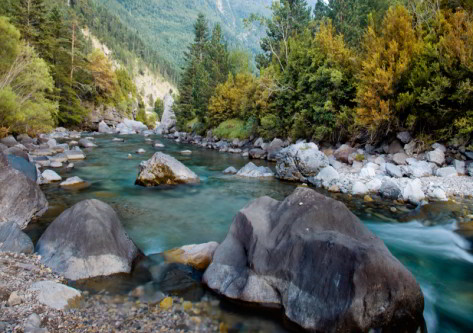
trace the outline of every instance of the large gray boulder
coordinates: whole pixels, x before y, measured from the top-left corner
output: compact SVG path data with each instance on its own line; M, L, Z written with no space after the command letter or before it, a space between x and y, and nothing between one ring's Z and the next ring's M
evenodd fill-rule
M7 222L5 223L0 223L0 252L28 253L26 254L33 253L34 249L33 243L29 237L23 232L15 222Z
M139 173L135 182L135 184L148 187L163 185L171 185L191 183L199 183L200 180L198 176L178 160L173 157L157 151L149 161L144 161L140 164Z
M48 209L48 203L42 191L36 183L23 173L15 169L10 166L6 156L0 153L0 223L12 221L18 224L21 229L24 229L33 218L41 216Z
M315 177L324 168L330 165L329 160L323 152L319 151L317 145L313 143L308 143L301 142L301 143L292 145L286 148L282 149L278 156L276 168L277 178L294 181L304 181L311 177Z
M204 274L203 281L211 289L227 298L273 307L282 307L287 318L310 332L366 332L396 328L391 331L415 332L422 318L424 304L421 289L412 275L389 251L381 240L374 235L341 203L306 188L299 188L281 203L266 196L253 201L236 215L225 240L216 250L211 264Z
M37 243L36 250L41 257L42 262L58 273L72 280L76 280L119 273L130 273L132 266L132 262L138 256L139 251L127 235L115 211L108 205L98 200L86 200L78 203L65 211L51 223Z
M173 109L174 100L171 94L172 93L167 93L163 99L164 109L160 125L158 126L157 131L158 134L166 133L176 125L176 117L174 112Z

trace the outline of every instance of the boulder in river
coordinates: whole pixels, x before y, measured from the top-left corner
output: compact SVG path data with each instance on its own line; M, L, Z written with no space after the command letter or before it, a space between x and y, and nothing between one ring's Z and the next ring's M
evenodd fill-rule
M18 224L21 229L24 229L33 218L41 216L47 209L48 203L43 193L37 184L23 173L9 166L7 157L2 153L0 153L0 223L12 221Z
M313 143L309 143L301 142L302 143L295 144L281 150L278 156L276 168L276 173L278 178L286 180L299 181L304 181L308 178L317 176L320 171L321 170L329 165L329 161L327 157L323 152L319 151L317 145Z
M65 211L51 223L38 241L36 249L42 258L42 262L55 271L69 279L76 280L119 273L129 273L132 267L132 263L139 253L138 249L127 235L115 211L108 205L98 200L86 200L78 203Z
M395 332L415 332L422 321L424 302L420 287L410 272L391 254L382 241L368 230L349 210L343 203L333 200L307 188L299 188L282 202L266 197L253 201L236 215L225 240L216 250L211 264L204 273L203 281L211 289L228 298L270 307L282 307L287 318L310 332L361 332L389 330Z
M199 183L200 181L199 177L182 163L173 157L157 151L150 160L144 161L140 164L139 173L135 182L135 184L148 187L163 185L170 185L192 183Z
M254 163L250 162L247 164L236 173L236 176L240 177L253 178L265 178L274 177L274 174L270 168L262 166L256 166Z
M23 232L15 222L7 222L5 223L0 223L0 252L28 253L26 254L33 253L34 249L33 243L29 237Z

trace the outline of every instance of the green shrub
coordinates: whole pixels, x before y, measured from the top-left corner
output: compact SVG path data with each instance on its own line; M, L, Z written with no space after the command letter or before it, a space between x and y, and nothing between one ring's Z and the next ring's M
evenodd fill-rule
M217 128L213 130L213 134L220 138L230 139L234 139L236 138L240 139L244 139L249 137L251 133L249 129L245 126L245 122L241 120L237 119L230 119L220 124Z

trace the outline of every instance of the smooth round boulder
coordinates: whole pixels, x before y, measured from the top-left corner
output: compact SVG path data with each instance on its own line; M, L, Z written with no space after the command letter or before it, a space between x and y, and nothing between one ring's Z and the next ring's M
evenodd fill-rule
M17 223L20 228L24 229L32 219L40 216L48 209L48 203L43 193L36 182L32 180L23 173L11 167L10 166L6 156L0 152L0 223L11 221Z
M36 250L41 257L41 261L55 272L71 280L77 280L100 276L105 276L118 273L130 273L132 264L140 252L126 233L116 213L109 205L95 199L80 202L65 211L50 224L37 243Z
M159 186L160 185L193 184L201 182L200 181L199 177L182 163L173 157L169 155L159 152L155 153L151 159L144 161L140 164L139 173L135 182L135 184L147 187Z
M205 272L202 280L209 288L226 297L263 306L282 307L287 318L310 332L366 332L370 331L415 332L423 322L422 317L424 301L420 287L411 273L391 254L382 241L368 230L354 214L342 203L322 195L310 189L300 187L282 202L266 197L259 198L242 209L235 217L225 240L215 251L212 262Z

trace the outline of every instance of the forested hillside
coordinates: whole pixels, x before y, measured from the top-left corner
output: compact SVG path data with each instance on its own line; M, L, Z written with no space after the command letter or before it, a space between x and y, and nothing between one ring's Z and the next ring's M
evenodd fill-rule
M235 71L234 56L220 57L228 66L215 66L215 30L211 35L209 22L201 17L194 23L195 38L186 55L186 67L180 83L181 94L176 107L180 129L192 130L202 133L212 128L218 136L246 138L253 134L268 138L281 137L302 138L319 142L343 142L348 140L377 144L401 130L408 130L427 146L435 140L448 140L458 145L471 145L473 137L473 28L472 1L452 0L439 1L429 0L334 0L318 2L314 11L305 0L282 0L272 5L270 18L253 15L249 22L266 27L267 35L259 41L264 52L257 57L261 75L256 76L243 67Z
M178 1L158 0L96 0L123 20L129 27L133 27L139 34L146 41L161 55L171 63L178 67L182 65L184 60L183 54L188 44L192 42L193 36L193 25L199 13L205 13L211 27L220 22L225 39L231 48L243 48L251 51L254 55L260 53L259 39L265 31L257 29L250 30L245 28L243 20L247 18L253 13L270 15L269 7L273 0L182 0ZM317 0L312 0L308 3L315 4Z
M69 126L80 126L91 110L103 106L110 106L123 115L131 117L134 112L144 122L154 123L154 119L148 119L144 110L144 99L150 96L141 96L132 79L136 66L150 68L161 73L170 79L177 76L164 60L116 17L89 0L73 1L68 2L60 0L7 0L0 3L1 54L0 75L0 129L3 134L10 132L30 132L45 131L56 125ZM117 67L99 50L94 49L90 38L84 36L82 32L85 27L89 27L92 32L113 49L112 60L122 65ZM152 106L155 101L148 101Z

